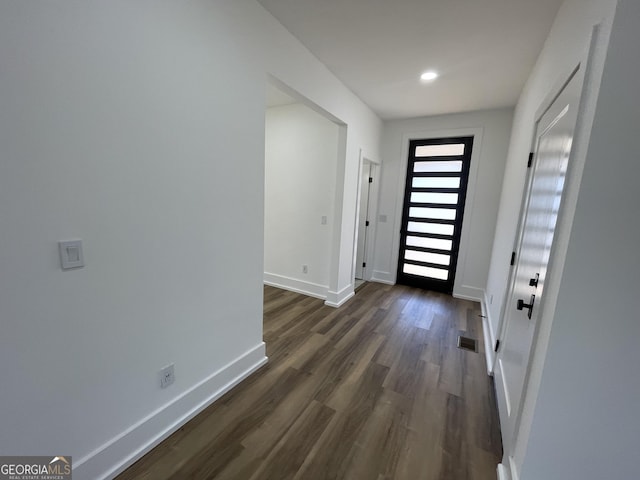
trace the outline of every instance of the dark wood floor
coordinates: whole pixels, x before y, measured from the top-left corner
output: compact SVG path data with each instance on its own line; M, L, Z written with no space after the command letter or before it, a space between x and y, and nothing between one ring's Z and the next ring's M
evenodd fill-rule
M373 480L495 480L502 449L493 389L486 371L478 304L412 288L368 283L339 310L328 307L320 300L265 286L264 332L270 363L208 408L122 474L118 480L139 479L319 480L324 479ZM455 344L459 334L478 339L479 353L458 349Z

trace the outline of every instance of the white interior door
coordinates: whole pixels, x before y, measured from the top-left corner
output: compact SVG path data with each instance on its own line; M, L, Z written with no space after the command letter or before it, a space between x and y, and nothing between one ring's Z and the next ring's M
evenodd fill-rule
M529 177L529 187L521 216L519 239L511 286L504 312L504 326L495 370L497 395L505 455L512 455L525 391L530 356L536 335L552 243L564 187L568 163L571 150L583 75L576 71L538 123L536 134L536 147Z
M369 161L364 161L362 168L360 194L358 232L356 255L356 266L355 279L364 280L364 271L366 267L366 251L367 233L369 225L369 207L370 187L373 179L372 174L373 165Z

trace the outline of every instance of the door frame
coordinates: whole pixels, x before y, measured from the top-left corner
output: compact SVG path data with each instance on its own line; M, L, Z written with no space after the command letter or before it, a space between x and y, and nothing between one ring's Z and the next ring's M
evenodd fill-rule
M525 188L522 195L517 231L513 250L516 254L514 263L510 267L508 288L502 304L502 309L500 338L504 338L508 329L513 307L512 298L518 278L525 232L525 224L530 211L532 196L532 190L536 177L539 159L538 145L541 137L549 126L545 126L540 132L541 123L544 117L553 107L555 102L564 92L566 87L572 82L578 82L579 93L578 101L575 106L577 111L573 133L574 139L578 126L581 100L584 90L584 67L579 64L569 72L559 87L551 91L548 102L541 108L536 113L530 158L531 162L526 172ZM515 443L522 413L522 406L527 393L529 375L532 357L535 350L544 307L546 302L547 293L546 282L554 274L551 263L551 259L554 255L556 240L556 234L561 226L562 218L560 214L563 210L566 197L566 186L568 182L569 169L574 158L573 148L570 149L565 180L561 195L561 201L558 215L553 230L550 255L546 265L545 286L543 294L535 297L538 303L530 346L525 363L523 383L519 402L511 406L514 412L513 419L513 428L503 436L504 450L506 455ZM500 369L499 373L501 392L504 398L509 398L506 393L504 372ZM501 348L496 356L496 361L498 365L503 351Z
M546 96L540 103L535 116L536 121L531 132L531 145L535 145L535 137L539 120L553 102L573 71L580 67L584 76L582 92L578 105L578 115L565 183L564 196L558 215L556 230L548 263L546 293L539 307L539 320L530 351L518 415L512 438L511 451L505 449L502 463L498 465L498 479L517 478L518 468L526 454L527 443L531 430L537 397L541 382L543 369L553 323L556 303L570 238L570 233L578 198L583 171L588 149L589 138L594 119L599 90L610 33L610 29L598 23L594 27L582 54L559 75ZM498 341L503 333L506 310L504 302L501 308ZM507 286L510 290L504 294L508 305L514 268L510 268L509 278ZM521 220L519 216L514 246L520 238L519 233ZM496 383L494 388L503 388Z
M456 213L453 223L453 233L450 237L452 245L449 254L450 261L448 266L442 266L450 272L447 280L442 280L431 277L403 273L403 267L407 261L405 257L399 255L396 277L396 281L406 285L447 293L452 293L457 269L462 226L464 219L464 211L466 204L470 167L473 150L474 139L471 135L466 137L450 137L431 139L420 139L410 141L410 149L407 167L400 238L400 252L405 253L413 248L407 245L407 238L413 235L408 229L408 224L413 221L410 212L412 205L411 198L414 187L412 186L414 178L421 175L413 170L416 163L428 162L435 157L435 162L461 162L462 166L458 176L460 182L457 192L458 199L453 209ZM454 156L434 157L427 156L421 157L415 155L415 150L421 146L440 146L443 145L464 145L463 154ZM427 207L449 209L453 204L434 204ZM430 218L430 222L439 223L438 218ZM422 221L416 218L417 222Z
M395 284L397 280L397 268L399 257L403 208L406 186L406 179L410 142L414 140L459 137L473 137L473 143L466 197L453 292L453 297L478 301L477 288L471 285L467 285L464 270L467 256L471 242L469 225L473 218L473 213L477 188L477 182L484 131L483 127L471 127L469 128L461 128L426 130L402 134L402 150L399 162L397 185L396 206L393 229L393 237L390 264L392 271L387 273L391 283ZM379 273L375 276L383 277Z
M363 258L366 263L373 265L372 255L374 251L375 246L379 192L381 163L364 154L361 148L359 158L359 162L357 179L356 204L354 223L353 250L353 257L351 273L351 285L355 286L355 279L357 258L358 242L358 231L360 218L361 204L361 196L362 184L361 179L364 165L368 163L371 167L371 176L373 180L369 187L368 210L368 215L370 222ZM371 281L374 277L373 268L365 268L363 272L363 281Z
M373 184L374 166L371 162L363 158L361 163L361 167L358 203L357 212L358 212L357 233L355 242L356 246L356 258L354 280L366 280L366 273L368 257L367 256L367 244L370 240L369 228L373 227L372 223L370 220L371 213L370 209L371 197L371 192ZM358 277L358 272L361 268L361 277ZM361 233L364 233L363 238L361 238Z
M519 261L520 253L519 248L522 242L524 233L524 222L530 201L532 184L537 160L537 133L543 117L550 109L555 101L561 94L565 87L574 77L583 77L581 87L583 92L585 87L584 78L584 69L582 64L578 64L568 73L564 81L559 81L560 86L555 85L536 112L530 149L532 165L526 169L524 187L518 217L517 227L512 250L515 254L514 261L510 266L506 292L501 304L500 316L497 330L498 334L496 340L501 340L504 336L507 325L506 316L510 298L515 287L517 265ZM568 178L573 153L571 153L567 173ZM565 199L564 191L561 206L561 210ZM578 122L576 122L574 137L577 131ZM580 115L580 101L578 107L578 115ZM558 216L557 225L559 225L560 217Z

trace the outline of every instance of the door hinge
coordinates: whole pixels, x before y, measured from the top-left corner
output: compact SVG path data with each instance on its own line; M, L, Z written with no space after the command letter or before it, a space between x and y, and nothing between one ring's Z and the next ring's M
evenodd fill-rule
M527 166L529 169L532 165L534 157L534 152L530 152L528 160Z
M497 340L495 345L494 352L498 352L500 345L500 340Z
M362 267L365 268L366 268L366 262L363 262Z
M369 183L373 183L373 177L369 177Z
M366 219L365 225L367 228L370 224L371 223L367 220Z
M516 252L514 250L511 255L510 265L512 266L515 265L516 256Z

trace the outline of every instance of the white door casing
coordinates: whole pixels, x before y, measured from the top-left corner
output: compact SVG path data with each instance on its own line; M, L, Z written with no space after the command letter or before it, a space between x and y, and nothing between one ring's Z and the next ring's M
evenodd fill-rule
M548 264L565 183L568 164L571 151L584 75L580 68L571 74L559 93L537 123L535 142L535 152L529 172L528 185L523 203L516 252L516 260L512 273L512 278L504 309L500 349L498 353L495 371L497 396L505 456L505 460L513 455L525 391L532 349L535 342L544 292Z
M359 211L357 240L356 253L356 263L355 278L364 280L365 270L364 265L366 261L366 250L369 222L369 204L371 187L370 179L373 179L373 164L366 160L363 160L361 171L360 186Z

